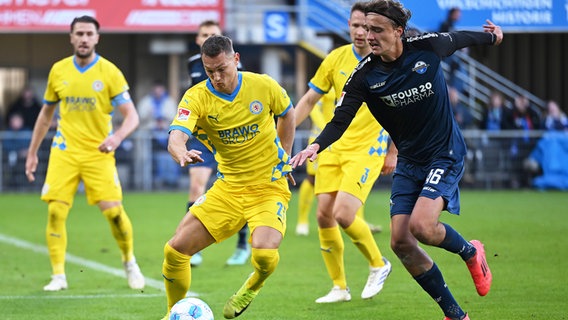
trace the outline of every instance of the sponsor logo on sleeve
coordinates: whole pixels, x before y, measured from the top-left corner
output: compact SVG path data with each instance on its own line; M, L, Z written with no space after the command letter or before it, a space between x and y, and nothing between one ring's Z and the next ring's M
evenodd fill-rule
M188 120L191 113L192 112L188 109L184 108L180 108L178 109L177 120L180 121L186 121Z

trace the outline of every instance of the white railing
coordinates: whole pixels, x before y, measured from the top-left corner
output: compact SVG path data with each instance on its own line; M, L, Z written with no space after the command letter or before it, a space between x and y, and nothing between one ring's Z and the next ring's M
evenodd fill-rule
M487 189L493 188L528 187L530 177L524 167L526 159L544 133L540 131L525 132L521 131L506 131L496 132L477 130L463 130L469 150L466 166L466 172L462 183L467 187ZM164 145L159 143L157 138L164 138L168 133L137 132L124 141L116 153L118 171L124 189L142 191L179 190L187 190L189 185L187 171L180 169L169 156ZM36 174L36 182L29 184L24 174L26 147L31 136L29 132L18 135L13 135L6 132L0 132L0 192L39 192L44 181L52 134L48 134L39 151L40 162ZM293 148L293 154L299 153L307 144L309 130L298 130ZM299 182L305 175L305 168L297 168L295 175ZM390 178L386 177L379 179L377 187L390 183ZM173 175L173 180L168 174L173 167L178 169ZM19 151L10 147L20 145Z

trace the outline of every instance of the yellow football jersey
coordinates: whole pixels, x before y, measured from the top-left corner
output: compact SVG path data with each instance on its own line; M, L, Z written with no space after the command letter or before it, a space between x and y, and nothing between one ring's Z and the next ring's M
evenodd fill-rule
M363 104L356 115L351 124L339 140L332 144L329 149L335 152L343 152L356 153L365 152L382 156L386 155L388 143L388 135L377 122L372 115L365 104ZM352 44L348 44L332 50L329 54L322 62L315 75L310 81L309 86L313 89L322 94L328 93L333 89L335 92L335 100L337 101L341 98L342 90L347 80L358 63L363 58L356 53ZM369 134L371 132L376 134Z
M309 115L312 122L312 133L318 134L322 131L325 126L332 118L334 113L336 101L335 98L335 93L333 87L329 92L322 96L310 113Z
M247 72L238 72L239 85L231 95L217 92L211 84L209 79L198 84L187 90L179 103L177 115L170 126L170 130L180 130L189 135L193 134L213 152L218 164L218 177L230 183L251 184L264 183L282 178L286 173L291 172L288 155L283 149L277 134L274 117L283 115L294 107L286 91L274 80L268 76Z
M128 91L129 87L123 74L113 63L98 55L92 63L84 67L77 65L73 56L65 58L55 63L50 71L44 97L44 101L49 104L59 103L59 117L57 131L51 147L72 152L99 152L97 148L112 131L112 115L114 110L112 99L120 94L124 94L126 100L130 100Z

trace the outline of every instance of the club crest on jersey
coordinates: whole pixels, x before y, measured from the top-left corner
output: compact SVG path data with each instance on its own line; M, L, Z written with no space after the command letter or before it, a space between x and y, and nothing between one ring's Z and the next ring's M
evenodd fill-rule
M177 120L180 121L186 121L188 120L191 113L192 112L188 109L183 108L179 108L178 111L177 116Z
M424 74L427 70L429 66L429 64L427 64L423 61L417 61L412 71L416 72L419 74Z
M261 102L256 100L250 103L249 108L250 112L256 115L256 114L260 114L263 110L263 106Z
M103 90L104 85L102 81L98 80L97 80L93 82L92 88L97 92L99 92Z

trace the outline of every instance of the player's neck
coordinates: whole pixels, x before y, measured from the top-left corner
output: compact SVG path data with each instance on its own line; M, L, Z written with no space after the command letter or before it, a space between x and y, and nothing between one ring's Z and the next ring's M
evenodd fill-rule
M80 57L76 55L75 56L75 60L78 66L79 65L80 67L84 67L88 65L93 62L96 56L96 55L94 52L87 57Z
M381 59L385 62L392 62L396 60L401 56L402 56L404 49L402 42L397 42L393 47L393 49L384 53L385 54L381 54Z
M358 47L354 46L355 51L360 57L364 57L371 53L372 51L370 46L362 47Z

